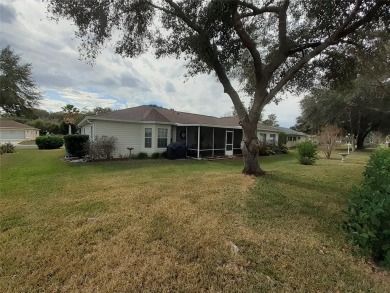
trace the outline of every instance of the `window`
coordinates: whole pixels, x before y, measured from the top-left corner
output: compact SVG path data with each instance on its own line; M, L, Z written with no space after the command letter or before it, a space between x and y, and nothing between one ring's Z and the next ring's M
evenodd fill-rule
M145 128L145 148L151 148L152 146L152 128Z
M259 136L260 143L264 144L265 146L266 142L266 134L264 133L260 133Z
M270 141L271 141L274 146L276 142L276 134L270 134Z
M163 148L167 147L168 133L168 129L164 128L158 128L158 136L157 147L159 148Z

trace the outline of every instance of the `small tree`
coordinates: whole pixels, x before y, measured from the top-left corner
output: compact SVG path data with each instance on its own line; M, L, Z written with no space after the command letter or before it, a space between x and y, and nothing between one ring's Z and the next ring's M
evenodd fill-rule
M287 134L284 132L279 132L278 145L281 146L285 146L287 142Z
M317 136L317 137L320 147L324 152L327 159L330 159L333 148L337 145L339 140L342 133L341 129L335 125L328 125L324 127L323 127Z
M272 114L268 115L268 118L263 121L262 120L262 124L270 126L278 127L279 125L278 123L276 114Z
M310 141L303 141L297 145L297 157L300 164L305 165L313 165L318 158L317 153L317 146L314 142Z

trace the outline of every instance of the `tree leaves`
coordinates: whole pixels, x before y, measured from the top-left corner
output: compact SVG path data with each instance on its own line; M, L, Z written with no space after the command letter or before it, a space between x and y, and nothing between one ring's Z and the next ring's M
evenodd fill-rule
M28 63L24 64L21 64L21 57L13 52L9 46L8 46L1 50L0 61L0 107L5 113L12 114L19 116L32 116L32 107L36 106L41 98L41 94L37 90L34 82L31 77L31 71L32 65Z

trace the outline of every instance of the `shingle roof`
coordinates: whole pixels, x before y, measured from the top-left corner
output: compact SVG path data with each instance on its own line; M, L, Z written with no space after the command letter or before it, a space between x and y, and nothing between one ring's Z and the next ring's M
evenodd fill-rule
M6 120L0 119L0 128L10 128L27 129L35 129L39 130L37 128L24 124L11 120Z
M224 117L220 118L211 116L197 114L178 111L155 106L151 106L145 105L111 112L98 116L90 116L86 119L97 120L116 120L134 122L160 122L187 125L205 125L225 127L239 127L239 121L237 117ZM277 128L259 124L259 129L274 131L278 131Z
M276 127L281 131L284 132L288 135L293 135L306 136L308 135L302 132L299 132L289 128L280 127Z

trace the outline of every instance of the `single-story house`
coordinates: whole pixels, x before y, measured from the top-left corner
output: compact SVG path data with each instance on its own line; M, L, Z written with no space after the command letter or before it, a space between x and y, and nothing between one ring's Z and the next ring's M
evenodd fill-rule
M20 142L26 140L35 140L35 138L39 136L39 129L11 120L6 120L0 119L0 142Z
M303 141L308 140L308 135L304 133L293 130L289 128L280 127L276 127L279 129L279 132L283 132L287 134L287 138L286 145L288 147L292 147L299 143Z
M197 158L203 157L226 156L241 154L240 146L242 138L242 128L238 123L238 117L225 117L219 118L210 116L181 112L156 106L148 105L119 110L97 116L87 116L78 124L81 134L86 134L93 140L98 136L113 136L117 138L117 144L114 157L129 155L129 148L132 148L132 154L136 154L140 152L145 152L149 154L156 152L164 152L171 142L177 142L184 143L188 148L188 155ZM267 126L259 124L257 131L259 139L263 143L271 143L276 144L278 141L278 128Z

